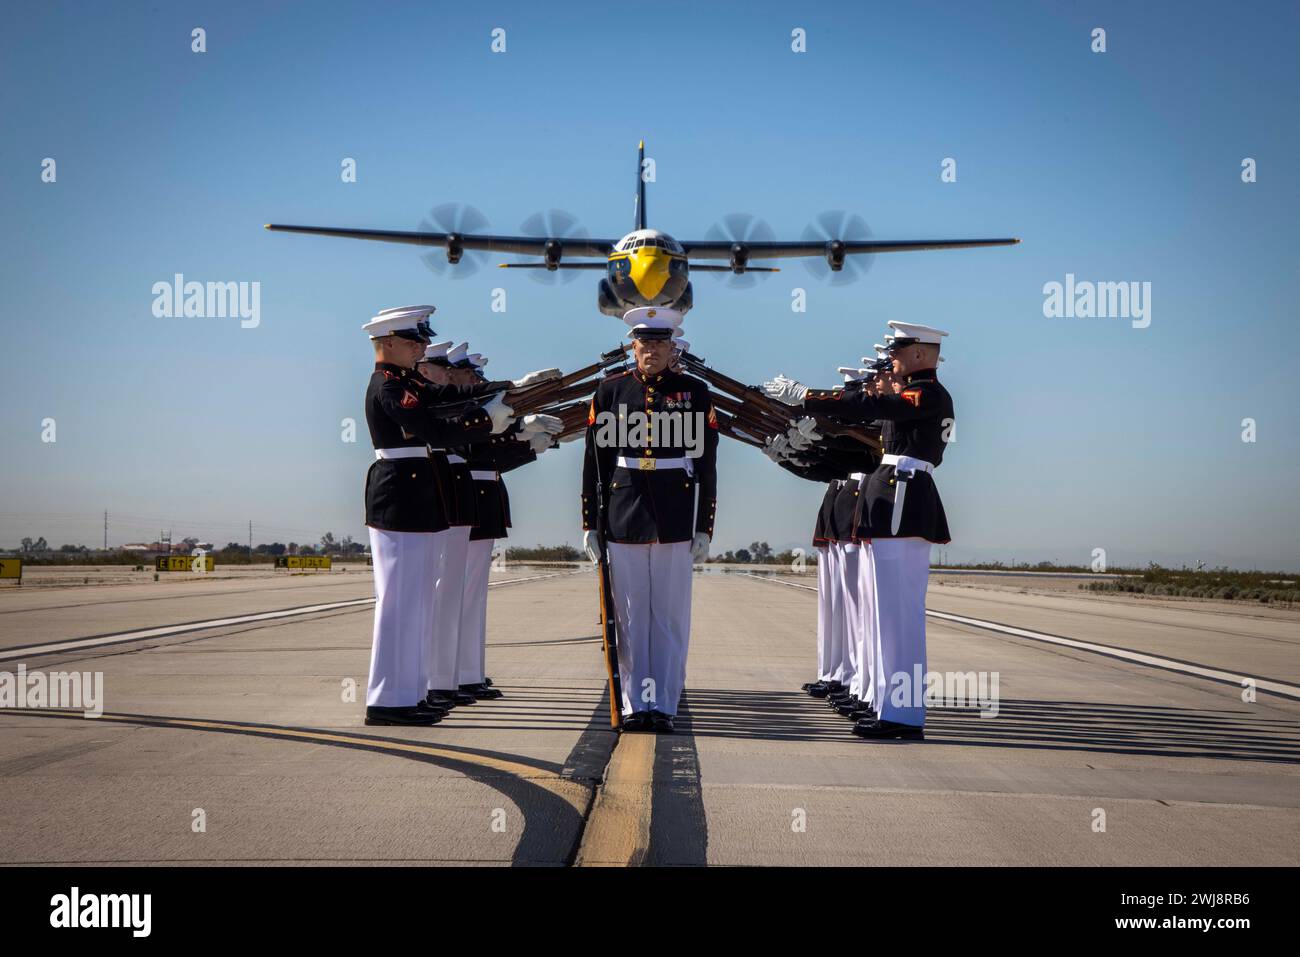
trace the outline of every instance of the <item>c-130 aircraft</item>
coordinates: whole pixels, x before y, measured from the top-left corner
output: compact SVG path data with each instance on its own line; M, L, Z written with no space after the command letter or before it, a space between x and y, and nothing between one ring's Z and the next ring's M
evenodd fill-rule
M814 272L829 276L833 282L856 277L854 257L889 252L1013 245L1021 241L1017 238L938 240L884 240L847 237L854 233L868 233L861 218L834 212L822 214L798 242L765 238L771 229L747 216L735 215L726 218L727 230L713 229L706 240L678 240L665 232L647 227L644 140L638 146L635 229L619 239L595 239L580 235L565 235L567 227L556 228L559 213L550 222L535 216L543 235L525 236L425 230L401 231L267 224L269 230L428 246L445 249L446 262L455 268L467 250L541 257L540 261L501 263L501 268L560 270L604 270L606 274L598 284L598 307L602 313L618 317L639 306L663 306L685 313L694 305L690 271L731 273L735 276L779 271L778 267L752 265L752 261L803 258Z

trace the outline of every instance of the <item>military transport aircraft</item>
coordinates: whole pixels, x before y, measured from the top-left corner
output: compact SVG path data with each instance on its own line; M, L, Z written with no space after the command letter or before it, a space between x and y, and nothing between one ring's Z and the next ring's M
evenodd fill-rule
M861 217L835 212L823 213L798 241L785 242L769 238L770 228L749 216L735 215L725 218L726 229L714 228L706 240L678 240L664 232L647 227L645 141L639 144L635 213L636 229L619 239L594 239L572 232L573 219L560 212L530 218L532 236L495 235L472 232L475 222L487 225L481 215L467 207L471 216L452 217L448 231L397 231L267 224L269 230L381 241L444 248L447 265L456 266L467 250L542 257L540 262L501 263L502 268L558 270L606 270L597 287L600 312L620 317L630 308L649 305L670 307L685 312L694 304L690 271L728 272L737 277L779 271L776 267L751 265L752 261L803 257L813 274L830 275L832 282L855 278L862 262L848 258L885 252L1009 245L1019 243L1017 238L888 241L872 239ZM721 260L725 264L700 261Z

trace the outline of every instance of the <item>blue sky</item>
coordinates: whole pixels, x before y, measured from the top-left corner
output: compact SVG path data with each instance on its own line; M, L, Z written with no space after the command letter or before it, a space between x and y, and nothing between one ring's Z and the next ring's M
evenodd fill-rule
M858 284L823 285L796 263L750 289L734 290L701 273L686 328L697 352L733 376L755 382L781 371L822 386L879 340L890 318L950 329L942 375L956 399L957 438L937 476L955 537L948 558L1085 561L1101 546L1112 561L1300 568L1295 485L1300 466L1295 379L1299 285L1295 247L1299 14L1294 4L1050 3L827 5L812 12L787 4L73 4L9 5L0 39L4 134L0 160L0 298L5 326L0 421L9 491L0 515L0 547L40 534L55 542L99 543L106 508L111 544L153 536L162 527L217 540L295 540L364 533L361 489L370 449L340 441L340 420L357 418L371 359L359 326L382 306L436 302L438 330L488 354L496 375L584 364L619 341L623 325L595 311L595 273L555 287L491 268L456 282L430 271L409 247L265 233L265 221L412 230L436 203L472 202L504 233L539 209L567 209L595 236L618 237L630 228L636 141L643 136L658 171L647 201L651 224L690 240L728 212L752 212L792 238L822 209L857 211L882 239L1020 235L1019 248L882 255ZM723 444L716 546L806 541L820 492L742 446ZM512 476L516 544L578 542L579 449L571 444ZM151 286L179 272L194 280L261 282L261 325L243 330L236 319L155 319ZM1043 317L1043 283L1077 279L1151 282L1152 323ZM1242 158L1258 160L1258 183L1241 183ZM1090 52L1090 30L1107 29L1107 53ZM208 53L190 52L193 27L206 28ZM357 159L358 182L340 182L342 158ZM808 289L807 313L789 309L794 286ZM792 28L807 30L807 53L790 52ZM944 157L957 159L957 183L939 181ZM489 311L495 286L508 290L505 314ZM41 183L43 158L57 160L58 182ZM490 52L492 28L506 29L506 53ZM1240 441L1246 417L1257 420L1257 442ZM40 441L44 418L57 422L57 442Z

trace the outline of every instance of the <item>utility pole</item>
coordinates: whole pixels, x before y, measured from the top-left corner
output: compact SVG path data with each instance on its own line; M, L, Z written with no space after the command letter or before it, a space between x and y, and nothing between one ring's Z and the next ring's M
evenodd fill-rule
M104 528L103 547L104 551L107 551L108 519L108 513L105 509L104 516Z
M253 550L253 542L252 537L253 533L252 528L252 522L250 519L249 524L249 537L248 542L250 562L252 562Z

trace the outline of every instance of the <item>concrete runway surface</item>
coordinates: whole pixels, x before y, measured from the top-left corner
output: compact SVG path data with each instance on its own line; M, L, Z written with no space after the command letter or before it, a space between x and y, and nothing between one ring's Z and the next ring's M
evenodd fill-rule
M1212 602L1177 602L1006 587L934 575L929 598L929 668L940 671L998 673L997 715L969 706L931 709L925 742L866 742L849 734L849 723L797 689L814 676L815 576L701 572L694 577L692 651L677 735L614 735L607 727L594 576L589 570L520 566L494 572L489 609L489 672L507 697L458 709L438 726L413 730L365 727L362 704L345 698L352 681L363 699L370 640L372 586L367 572L194 579L0 589L0 670L103 672L104 715L0 708L0 863L709 865L1264 865L1300 863L1300 612ZM1256 681L1257 700L1243 701L1242 677Z

